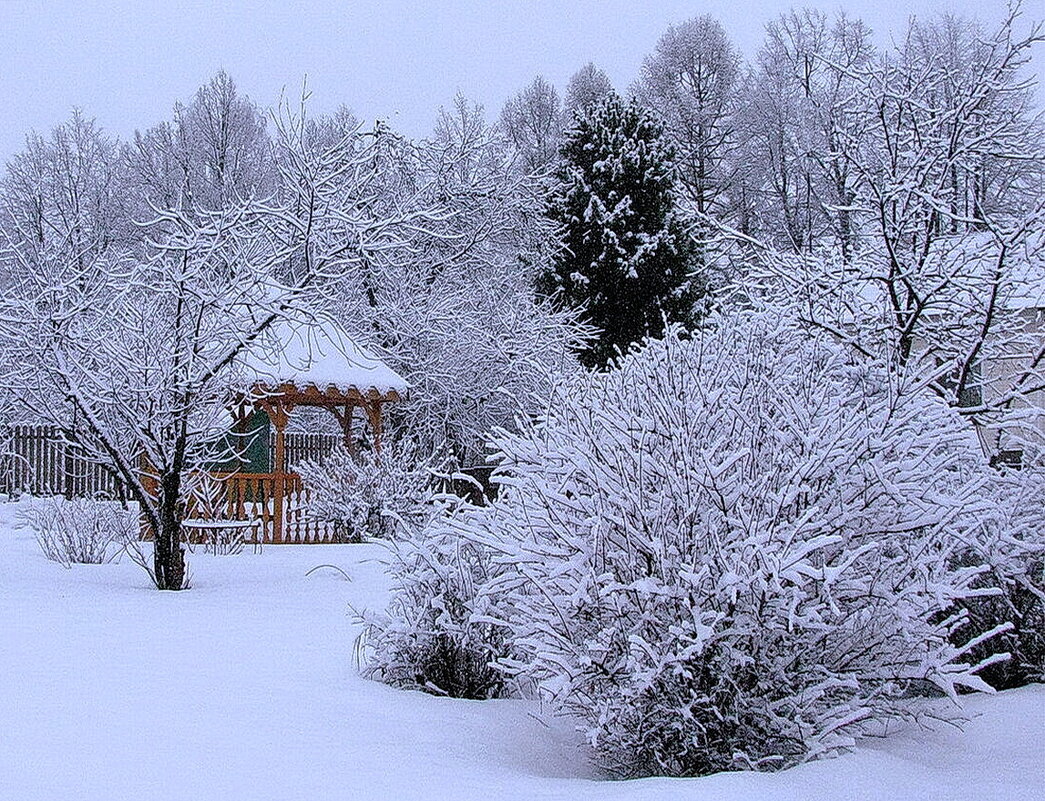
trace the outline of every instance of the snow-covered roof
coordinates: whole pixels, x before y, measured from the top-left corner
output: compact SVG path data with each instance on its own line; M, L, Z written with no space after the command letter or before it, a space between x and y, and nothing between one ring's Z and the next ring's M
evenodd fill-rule
M242 357L239 365L248 380L274 388L280 384L293 383L301 390L313 385L322 392L332 388L342 392L375 390L383 394L393 391L403 394L409 387L408 383L367 349L354 341L336 321L328 317L320 317L305 322L290 320L275 323Z
M1014 283L1012 293L1008 299L1009 308L1030 309L1045 309L1045 267L1040 264L1025 263L1020 270L1014 272Z
M942 274L951 275L954 286L965 291L971 301L982 301L985 289L993 280L1000 247L991 235L983 232L939 239L931 254L939 260ZM1002 306L1013 310L1045 308L1045 261L1043 255L1045 236L1042 232L1036 232L1027 237L1020 248L1010 251L1007 257L1004 280L999 297Z
M934 245L927 263L925 286L937 286L926 313L931 316L941 313L942 304L963 304L973 308L981 307L986 301L997 263L998 247L994 239L986 234L979 233L964 236L942 238ZM1030 237L1022 249L1008 254L998 300L1000 307L1016 311L1028 309L1045 309L1045 243L1040 233ZM879 315L889 307L883 281L878 278L861 277L847 279L843 296L848 305L844 318L847 323L853 319L853 312L870 317Z

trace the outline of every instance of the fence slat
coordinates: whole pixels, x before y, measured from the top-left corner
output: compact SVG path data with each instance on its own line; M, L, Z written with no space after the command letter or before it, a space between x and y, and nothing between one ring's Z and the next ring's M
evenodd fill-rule
M115 498L121 490L116 478L100 465L72 452L61 438L59 428L40 425L15 425L0 428L0 493L26 492L35 495L68 495L72 497L106 496Z

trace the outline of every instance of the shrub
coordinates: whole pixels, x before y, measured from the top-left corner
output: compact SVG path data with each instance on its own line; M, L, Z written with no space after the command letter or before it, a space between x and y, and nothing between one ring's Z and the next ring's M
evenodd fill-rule
M387 446L380 455L367 451L354 457L344 448L336 448L323 462L305 462L298 467L304 484L311 492L309 514L319 520L333 524L342 542L361 542L365 537L390 538L396 534L397 526L405 523L420 525L431 512L432 486L435 468L439 466L438 457L421 458L410 443L395 443Z
M983 672L982 677L996 689L1006 689L1045 679L1045 503L1045 466L1039 457L1028 461L1022 470L1005 470L994 478L991 496L997 499L998 509L975 547L965 554L965 564L984 565L989 569L979 581L980 585L997 590L995 595L971 599L963 604L969 611L970 622L957 633L966 637L988 631L1005 622L1011 622L1012 629L985 642L972 652L973 658L984 658L995 653L1008 653L1012 658L989 666Z
M962 654L997 633L992 629L956 646L951 639L968 618L958 603L991 591L974 587L984 566L960 567L958 560L992 511L982 494L989 477L963 424L947 407L908 388L893 371L854 361L842 347L806 335L771 315L741 315L689 342L677 329L624 357L616 369L558 388L537 424L497 433L501 495L488 511L460 518L455 535L481 551L490 575L453 624L500 620L506 641L498 664L520 680L532 682L564 709L580 717L602 763L617 775L694 775L739 768L774 769L846 748L868 722L913 714L909 694L932 686L955 697L960 688L989 689L975 673L1001 657L970 665ZM400 615L416 613L419 607L396 596Z
M483 699L502 696L505 691L505 675L493 665L495 660L504 654L504 631L486 616L490 603L477 592L492 574L489 553L466 535L475 518L484 514L486 510L457 501L446 501L443 514L423 529L412 528L412 536L391 544L392 552L390 570L393 580L393 598L387 612L364 615L365 628L358 644L358 655L366 675L394 685L460 698Z
M27 507L19 512L21 526L32 529L41 548L46 557L67 567L74 563L103 564L116 558L124 546L139 536L139 521L135 513L116 502L87 499L65 499L58 496L32 500Z

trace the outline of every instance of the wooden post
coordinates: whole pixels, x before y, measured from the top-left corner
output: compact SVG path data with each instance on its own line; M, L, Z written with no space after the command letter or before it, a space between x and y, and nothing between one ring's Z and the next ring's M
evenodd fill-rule
M70 500L76 496L76 491L74 475L75 466L73 458L71 446L66 437L62 435L60 442L63 455L63 471L64 475L63 486L63 494L66 499ZM75 435L77 428L77 408L74 406L72 414L71 428Z
M159 499L159 483L156 475L156 471L146 453L142 453L139 457L139 477L143 489L153 499ZM156 533L149 524L144 511L140 509L139 514L140 531L142 540L155 539Z
M381 441L382 429L382 414L381 403L377 401L371 401L370 406L370 418L373 434L373 441L375 454L380 454L382 445Z
M249 442L249 420L251 412L250 408L243 404L239 404L234 411L234 424L233 431L235 435L231 439L235 453L235 464L237 464L236 470L242 469L244 462L245 443Z
M285 455L285 431L288 421L288 414L286 409L282 404L278 404L268 406L267 411L275 429L275 438L273 476L274 485L273 492L273 542L278 543L283 542L285 477L286 472Z
M353 433L354 404L346 404L344 417L342 421L345 445L350 455L355 456L356 448Z

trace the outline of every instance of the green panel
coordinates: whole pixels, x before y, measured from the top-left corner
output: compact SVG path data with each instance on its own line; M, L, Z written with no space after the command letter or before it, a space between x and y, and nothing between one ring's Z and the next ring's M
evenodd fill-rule
M270 450L271 430L271 423L266 413L256 409L247 419L243 433L231 431L224 435L218 445L218 452L224 457L209 464L207 470L215 472L236 472L254 474L271 472Z

